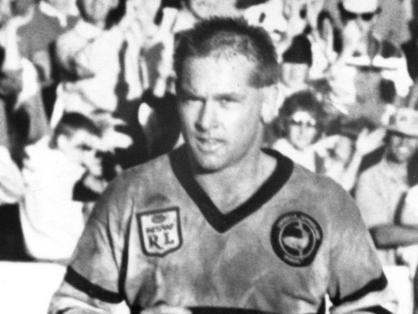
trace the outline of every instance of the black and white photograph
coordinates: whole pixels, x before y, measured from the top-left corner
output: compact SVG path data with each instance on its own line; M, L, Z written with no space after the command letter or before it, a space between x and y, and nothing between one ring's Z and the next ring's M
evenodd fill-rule
M0 0L0 314L418 314L418 1L412 0Z

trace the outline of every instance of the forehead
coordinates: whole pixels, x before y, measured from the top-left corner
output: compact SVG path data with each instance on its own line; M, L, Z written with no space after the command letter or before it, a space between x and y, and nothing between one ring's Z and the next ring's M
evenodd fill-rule
M181 81L180 83L181 87L192 86L209 85L213 88L219 88L223 86L226 88L237 87L250 87L253 80L253 76L256 69L256 64L252 61L241 55L234 55L236 56L222 57L223 56L217 57L212 56L204 57L189 57L184 61L182 69Z
M83 129L77 129L79 130L74 130L70 135L69 137L72 142L83 142L95 140L97 138L99 138L96 135L89 132Z
M95 2L99 3L99 2L106 5L107 7L116 5L118 2L118 0L78 0L79 3L87 5L91 4ZM94 7L90 8L90 7L87 9L96 10L98 10ZM106 8L109 10L110 10L110 8Z
M304 111L300 110L299 111L295 111L291 116L293 119L304 120L312 120L313 118L313 114L307 111L303 110Z
M406 139L410 141L417 141L418 143L418 137L410 136L399 132L391 131L388 134L389 138L392 139Z

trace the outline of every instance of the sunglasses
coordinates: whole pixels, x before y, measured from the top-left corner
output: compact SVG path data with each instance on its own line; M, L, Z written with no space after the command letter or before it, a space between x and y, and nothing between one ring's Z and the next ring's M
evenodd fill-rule
M372 20L372 19L376 13L377 12L373 12L361 13L359 14L348 11L344 9L343 11L343 15L345 19L350 20L354 20L360 17L363 21L368 21Z
M85 152L89 152L94 150L94 148L87 144L83 143L75 145L75 149L76 148L81 151Z
M295 126L309 128L315 128L317 127L317 123L313 120L310 120L294 119L293 118L288 120L290 125Z

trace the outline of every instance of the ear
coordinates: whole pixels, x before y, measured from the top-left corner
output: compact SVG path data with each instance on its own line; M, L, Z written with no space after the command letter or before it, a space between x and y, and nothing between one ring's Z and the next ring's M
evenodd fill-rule
M263 123L267 124L273 121L276 116L277 116L277 109L278 111L277 105L278 89L276 85L272 85L270 86L264 87L262 91L263 95L263 99L261 111L261 118Z

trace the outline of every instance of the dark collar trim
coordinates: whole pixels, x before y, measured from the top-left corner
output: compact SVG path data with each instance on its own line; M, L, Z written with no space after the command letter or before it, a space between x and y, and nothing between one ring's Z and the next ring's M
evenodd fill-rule
M216 206L194 178L190 169L185 148L183 147L170 154L170 162L174 173L180 183L187 193L195 203L211 226L217 231L222 233L228 230L245 218L257 210L275 195L283 186L288 180L293 170L293 162L289 159L276 151L269 149L262 149L267 154L272 156L277 159L277 164L275 170L256 192L244 203L227 214L223 214Z

